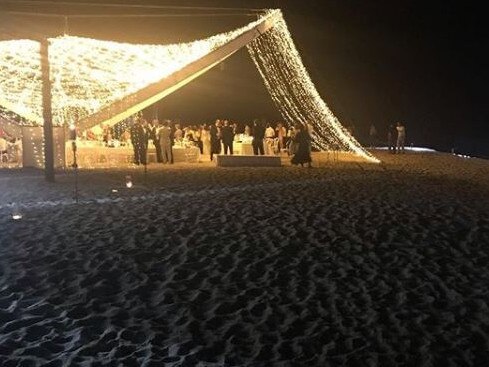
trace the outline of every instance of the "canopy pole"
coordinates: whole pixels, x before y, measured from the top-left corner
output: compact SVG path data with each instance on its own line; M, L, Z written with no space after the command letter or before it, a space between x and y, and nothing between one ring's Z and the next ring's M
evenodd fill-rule
M44 150L45 180L49 182L55 182L54 165L54 151L53 136L52 113L52 95L50 77L49 55L48 50L49 46L49 42L47 38L43 38L40 42L41 74L42 72L42 93L43 115L43 128Z

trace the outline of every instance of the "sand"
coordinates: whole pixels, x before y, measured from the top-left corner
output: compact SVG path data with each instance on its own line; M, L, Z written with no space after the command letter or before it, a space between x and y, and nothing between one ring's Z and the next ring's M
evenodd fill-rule
M141 170L79 172L79 204L73 203L73 174L59 174L57 184L46 184L39 172L0 171L0 365L5 366L427 366L489 366L489 161L464 159L446 154L410 154L395 156L378 153L384 164L378 165L326 161L326 157L315 155L315 168L286 167L270 169L216 169L208 164L150 167L146 179ZM13 202L24 217L20 221L11 220ZM124 188L126 174L131 174L135 188Z

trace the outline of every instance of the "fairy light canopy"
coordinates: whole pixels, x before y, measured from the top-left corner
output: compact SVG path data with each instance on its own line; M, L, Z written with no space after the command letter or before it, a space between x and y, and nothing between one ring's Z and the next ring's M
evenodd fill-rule
M180 71L218 51L249 32L257 33L246 41L249 52L273 99L286 121L292 124L299 122L313 124L315 132L313 136L316 147L323 149L338 149L352 152L372 162L378 162L344 129L319 95L306 71L279 9L265 11L256 21L235 30L193 42L165 45L129 44L70 36L66 35L49 39L49 60L51 73L53 124L59 126L67 126L75 122L82 121L108 110L122 100L129 101L123 105L129 114L136 107L141 108L140 101L131 102L140 91L163 80L170 80ZM20 116L39 125L43 125L40 43L32 40L0 41L0 105ZM198 75L216 64L216 60L193 74ZM262 35L258 27L265 22L270 23ZM183 85L182 81L176 81L170 93Z
M68 124L72 121L81 119L98 111L104 107L153 83L170 76L177 71L224 45L273 15L277 11L269 11L258 20L238 29L193 42L167 45L130 44L76 37L66 35L49 39L49 55L52 89L53 124L60 126ZM40 43L32 40L0 41L0 105L33 122L42 125L42 93Z

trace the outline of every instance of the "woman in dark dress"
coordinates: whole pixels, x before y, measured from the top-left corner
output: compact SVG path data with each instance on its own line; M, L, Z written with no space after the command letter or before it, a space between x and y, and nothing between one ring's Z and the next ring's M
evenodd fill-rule
M294 141L297 150L291 161L292 164L296 165L301 164L302 167L306 162L308 165L310 168L312 160L309 148L311 138L306 127L298 123L295 128L296 133Z
M215 124L210 126L210 141L211 147L210 158L212 162L214 154L219 154L221 150L221 142L219 134L220 121L218 119Z

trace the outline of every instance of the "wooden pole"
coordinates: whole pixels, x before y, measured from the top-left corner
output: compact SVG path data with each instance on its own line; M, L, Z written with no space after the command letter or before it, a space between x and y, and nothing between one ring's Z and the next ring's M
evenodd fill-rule
M40 42L41 71L42 73L42 92L43 114L43 125L44 149L45 179L49 182L55 182L54 167L54 149L53 136L52 113L52 100L50 76L49 53L48 54L49 43L47 38L43 38Z

